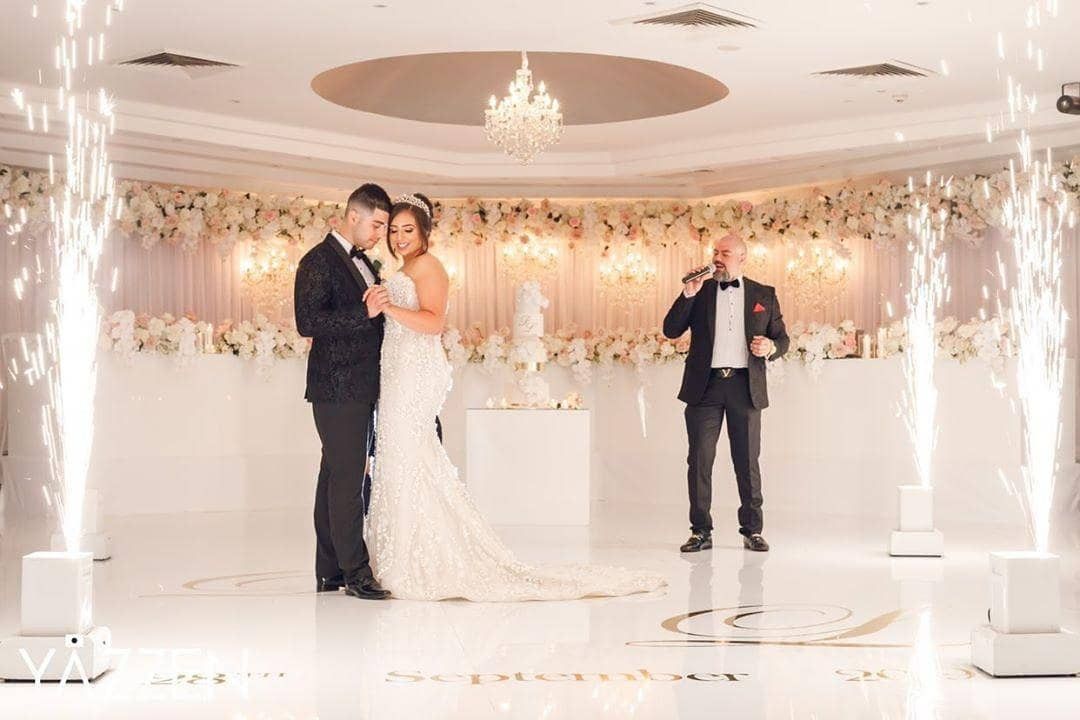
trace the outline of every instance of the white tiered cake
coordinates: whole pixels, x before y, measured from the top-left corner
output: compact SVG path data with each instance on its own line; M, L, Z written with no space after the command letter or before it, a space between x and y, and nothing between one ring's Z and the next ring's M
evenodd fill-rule
M542 311L549 304L536 281L526 281L516 290L516 302L510 356L511 361L520 367L517 385L525 404L532 407L547 406L550 401L550 389L539 373L539 365L547 361L547 352L542 340L544 324Z
M542 339L544 332L544 320L542 311L549 303L542 293L539 284L535 281L525 281L516 291L515 314L513 320L513 327L511 355L513 362L530 366L546 362L547 354Z

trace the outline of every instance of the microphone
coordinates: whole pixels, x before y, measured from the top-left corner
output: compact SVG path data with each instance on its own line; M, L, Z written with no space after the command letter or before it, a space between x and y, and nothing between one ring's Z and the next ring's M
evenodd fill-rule
M714 274L714 267L710 265L693 271L683 276L681 283L686 284L693 281Z

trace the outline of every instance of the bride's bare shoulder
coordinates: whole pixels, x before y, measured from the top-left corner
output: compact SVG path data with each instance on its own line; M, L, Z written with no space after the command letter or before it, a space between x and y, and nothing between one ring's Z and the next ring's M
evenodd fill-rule
M439 259L430 253L426 252L412 260L412 276L417 279L425 278L436 279L447 279L447 273L444 266Z

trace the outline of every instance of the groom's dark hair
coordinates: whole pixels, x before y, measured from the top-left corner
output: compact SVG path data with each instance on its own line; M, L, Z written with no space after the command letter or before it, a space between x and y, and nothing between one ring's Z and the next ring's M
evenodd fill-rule
M346 212L354 209L363 210L369 213L378 209L389 213L391 208L391 200L386 191L379 185L372 183L365 183L352 192L347 201Z

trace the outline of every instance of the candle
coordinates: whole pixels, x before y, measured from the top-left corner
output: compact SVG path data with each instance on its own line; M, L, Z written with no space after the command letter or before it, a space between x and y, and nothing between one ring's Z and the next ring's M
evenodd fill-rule
M214 353L213 330L213 324L207 322L202 325L203 341L203 349L205 353L210 354Z
M881 358L885 357L885 353L887 338L887 330L883 327L879 327L877 330L877 357Z
M860 357L864 359L868 359L872 357L872 336L868 333L863 333L860 338Z

